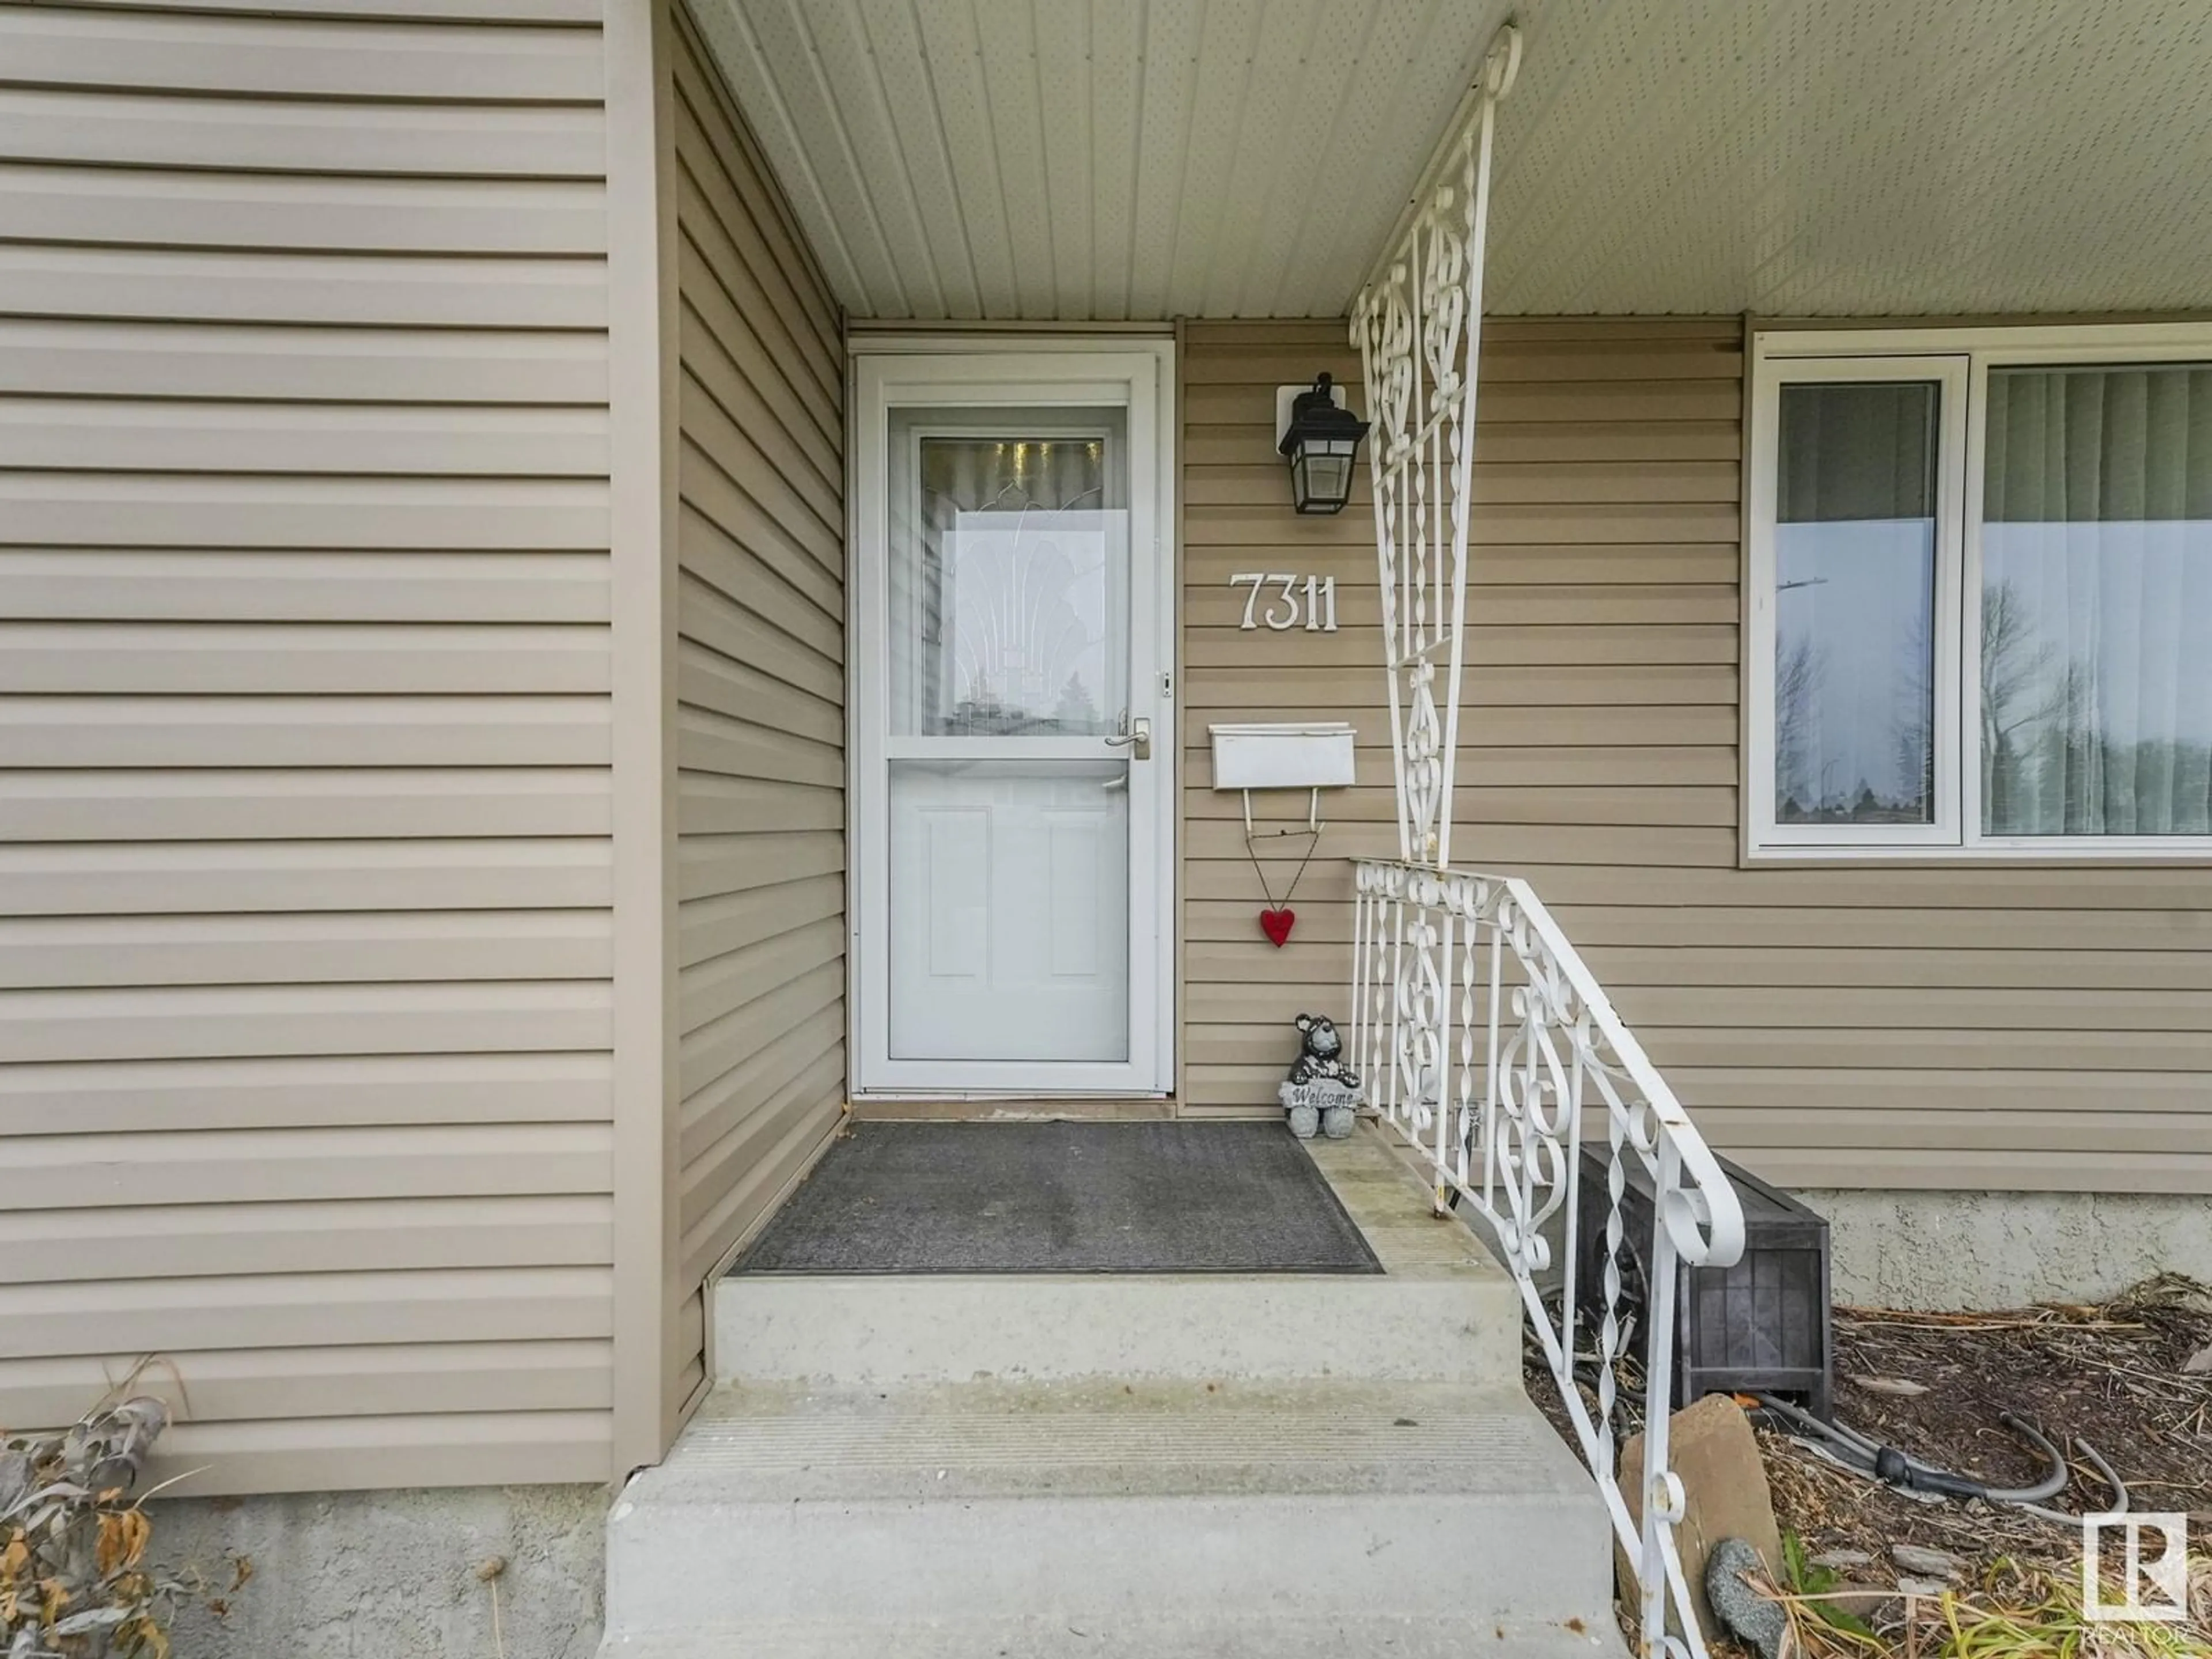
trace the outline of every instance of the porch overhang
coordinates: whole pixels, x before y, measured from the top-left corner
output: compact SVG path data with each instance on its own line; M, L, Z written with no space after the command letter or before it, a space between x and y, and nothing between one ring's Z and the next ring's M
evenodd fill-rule
M1527 36L1519 91L1500 114L1488 305L1494 313L1859 315L2166 312L2212 307L2212 197L2195 186L2212 151L2212 13L2189 0L2025 0L1952 7L1889 0L1847 8L1779 0L1405 0L1358 6L1332 0L699 0L701 19L848 311L857 319L1095 320L1343 315L1510 11Z

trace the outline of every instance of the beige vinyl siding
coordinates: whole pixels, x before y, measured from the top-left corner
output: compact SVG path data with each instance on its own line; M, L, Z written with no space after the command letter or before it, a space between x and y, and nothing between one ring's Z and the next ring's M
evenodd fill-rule
M702 1282L799 1173L836 1123L846 1093L843 744L844 357L840 313L719 73L679 4L673 58L679 362L677 698L679 1168L678 1292L684 1297L667 1373L672 1409L695 1395L704 1373Z
M252 0L227 10L0 4L0 1424L67 1419L149 1352L164 1358L145 1378L187 1407L164 1446L192 1492L606 1479L611 1406L608 401L603 61L597 0Z
M1486 326L1455 862L1530 877L1710 1138L1763 1175L1804 1185L2190 1192L2212 1189L2212 886L2202 870L2142 867L1738 867L1741 326L1732 320L1495 320ZM1395 854L1384 681L1379 664L1372 514L1365 493L1338 519L1296 519L1271 436L1273 387L1328 369L1356 386L1359 368L1337 325L1191 325L1184 356L1185 1106L1194 1112L1263 1109L1294 1051L1293 1012L1347 1012L1349 854ZM1342 715L1358 725L1360 787L1326 799L1331 830L1296 897L1297 931L1279 953L1257 932L1261 893L1243 848L1236 799L1207 788L1209 721ZM1255 568L1337 577L1340 632L1241 633L1230 574ZM1279 893L1292 866L1278 849L1267 866Z

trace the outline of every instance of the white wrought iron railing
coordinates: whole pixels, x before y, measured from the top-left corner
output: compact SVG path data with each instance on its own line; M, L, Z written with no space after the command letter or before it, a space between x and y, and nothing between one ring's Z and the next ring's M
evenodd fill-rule
M1425 172L1376 266L1352 307L1351 340L1362 355L1366 407L1372 430L1372 493L1402 859L1442 866L1449 864L1460 701L1479 350L1495 110L1516 75L1522 37L1510 22L1498 32L1465 111Z
M1353 1055L1369 1105L1433 1175L1438 1203L1487 1228L1509 1269L1642 1594L1639 1622L1647 1653L1705 1654L1674 1536L1684 1498L1668 1457L1668 1407L1673 1391L1678 1267L1732 1263L1743 1248L1743 1213L1725 1173L1549 913L1523 880L1393 861L1360 860L1356 866ZM1638 1516L1618 1484L1616 1366L1630 1345L1640 1336L1644 1447ZM1591 1252L1584 1184L1602 1176L1601 1253ZM1653 1199L1635 1237L1625 1200L1634 1166ZM1666 1634L1670 1596L1682 1638ZM1588 1378L1596 1405L1583 1398L1577 1373Z
M1454 779L1459 740L1479 353L1496 111L1517 73L1521 36L1508 23L1352 307L1352 339L1363 356L1401 858L1357 863L1353 1053L1369 1105L1433 1174L1438 1198L1495 1236L1639 1588L1639 1631L1644 1654L1706 1659L1674 1537L1684 1497L1668 1456L1679 1267L1734 1263L1743 1248L1743 1214L1728 1177L1558 926L1524 881L1451 869ZM1614 1422L1621 1392L1615 1365L1639 1338L1645 1401L1644 1470L1635 1512L1619 1485ZM1585 1146L1598 1152L1605 1194L1597 1284L1580 1283ZM1640 1236L1632 1237L1625 1196L1635 1166L1652 1197ZM1580 1392L1577 1369L1589 1372L1595 1407ZM1623 1281L1623 1261L1639 1270L1640 1286Z

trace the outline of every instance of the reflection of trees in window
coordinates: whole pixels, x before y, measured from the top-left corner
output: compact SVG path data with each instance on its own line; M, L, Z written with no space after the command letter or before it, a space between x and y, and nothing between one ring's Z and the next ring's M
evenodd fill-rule
M1829 678L1829 648L1809 632L1781 644L1778 654L1776 687L1777 821L1796 823L1926 823L1935 793L1935 755L1930 644L1925 623L1917 623L1899 647L1895 712L1888 721L1887 776L1870 776L1827 752L1823 742L1820 693Z
M2107 733L2095 665L2089 657L2065 653L2049 639L2016 586L2005 581L1986 587L1982 599L1981 725L1984 830L1991 833L2045 836L2202 834L2212 832L2212 744L2170 736L2120 739Z
M1055 724L1059 730L1085 734L1096 732L1100 725L1098 711L1079 674L1072 673L1062 690L1055 712Z
M1934 653L1929 619L1925 616L1916 621L1900 650L1899 708L1892 721L1891 741L1894 768L1894 797L1885 806L1893 816L1873 821L1929 823L1935 795Z
M1783 822L1812 822L1820 796L1815 761L1814 710L1824 665L1809 637L1802 637L1782 648L1777 671L1777 779L1778 818Z
M2085 738L2086 700L2082 665L2062 662L2053 644L2037 641L2029 609L2014 583L1985 586L1981 600L1981 719L1985 825L2024 825L2039 817L2038 779L2045 772L2052 744L2063 753ZM2063 762L2052 776L2063 779Z

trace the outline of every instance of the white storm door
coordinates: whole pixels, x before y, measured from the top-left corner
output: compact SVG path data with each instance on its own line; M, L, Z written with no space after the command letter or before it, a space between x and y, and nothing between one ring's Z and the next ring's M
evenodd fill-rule
M1168 1024L1174 737L1168 704L1171 602L1162 540L1166 350L870 351L856 349L852 659L855 1088L872 1093L1158 1094L1172 1086Z

